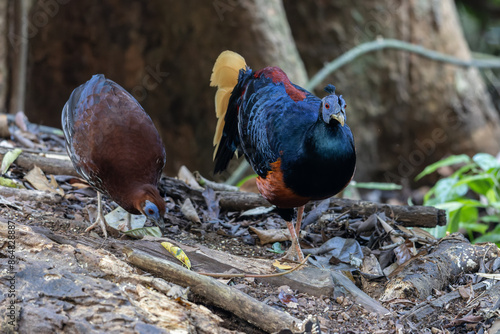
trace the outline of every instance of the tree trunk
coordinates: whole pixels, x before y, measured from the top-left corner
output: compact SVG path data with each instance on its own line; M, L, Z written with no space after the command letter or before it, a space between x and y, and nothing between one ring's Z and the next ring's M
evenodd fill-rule
M154 0L147 2L125 0L83 1L51 0L37 2L30 14L30 41L27 114L32 121L58 126L61 109L73 89L87 80L95 73L103 73L129 90L151 115L163 138L167 152L167 174L175 174L182 163L209 176L212 169L212 137L215 126L214 107L214 90L208 86L213 62L222 50L231 49L242 54L254 70L273 64L282 67L296 83L302 84L308 79L295 42L310 75L317 72L324 64L362 42L371 41L379 37L400 39L464 59L470 58L470 53L462 35L452 0L441 1L417 0L410 2L379 0L370 2L355 0L346 5L343 1L284 2L285 9L281 0L218 0L198 3ZM497 154L500 144L499 120L477 70L460 68L435 62L404 51L383 50L359 58L334 73L329 79L346 98L348 105L348 122L354 131L358 152L357 180L401 181L414 176L427 165L451 153L473 153L484 151Z
M62 1L58 0L60 4L52 14L47 12L41 0L32 11L32 15L46 15L50 17L46 25L38 27L38 32L30 41L30 74L28 92L28 115L31 120L60 127L60 113L65 102L74 88L88 80L92 74L101 73L120 84L133 94L151 116L163 138L167 154L167 173L173 175L183 163L193 170L199 170L206 175L213 171L212 156L212 140L216 122L214 103L215 89L208 87L213 64L221 51L231 49L244 55L248 64L256 69L271 64L281 66L298 82L305 82L307 77L305 70L294 44L281 1L254 0L250 1L220 0L202 2L157 0L145 2L122 0Z
M8 88L8 77L9 73L7 65L8 45L7 39L8 33L8 0L0 0L0 112L4 113L6 109L6 100Z
M482 151L497 154L500 146L499 118L492 104L477 70L460 68L429 60L404 51L384 50L363 56L332 74L324 84L333 83L344 96L349 107L347 120L354 132L359 160L355 180L378 180L400 182L404 179L411 179L427 165L451 153L465 153L472 154ZM426 0L404 1L385 0L369 1L353 0L346 6L344 1L328 1L316 0L309 2L285 2L290 25L300 53L311 75L320 70L325 62L330 61L357 45L380 38L396 38L463 59L470 59L470 52L463 36L452 0L438 1Z

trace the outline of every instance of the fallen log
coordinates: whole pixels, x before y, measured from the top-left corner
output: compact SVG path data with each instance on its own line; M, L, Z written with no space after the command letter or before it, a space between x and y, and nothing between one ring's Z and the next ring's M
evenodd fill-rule
M5 247L0 248L0 264L5 271L4 279L0 280L0 291L7 291L15 285L15 292L9 295L5 294L4 300L15 306L15 316L0 324L1 333L160 333L219 333L228 334L234 332L224 328L222 319L204 307L185 300L184 288L168 283L161 279L144 275L137 269L104 250L86 247L76 242L74 246L59 245L28 227L10 221L6 223L0 220L0 241ZM15 230L15 243L11 240ZM14 277L7 281L6 276Z
M135 266L152 273L169 281L184 286L189 286L193 293L202 295L212 303L227 310L244 319L267 332L276 332L285 329L296 331L300 329L299 325L300 321L287 313L278 310L258 301L238 290L225 285L214 279L209 277L197 274L179 265L170 262L164 259L152 256L144 252L138 250L126 249L127 261Z
M432 253L425 256L416 257L412 259L393 275L389 277L390 279L381 298L382 301L387 301L395 299L424 299L432 294L433 289L441 290L451 281L460 274L474 272L478 270L481 260L487 261L492 258L500 257L500 250L495 244L486 244L472 245L464 238L462 234L456 233L442 239Z
M46 174L61 175L67 175L78 176L70 160L65 158L60 159L47 157L39 154L35 154L24 152L22 152L16 160L15 164L27 170L31 170L35 165L41 168ZM4 156L10 149L0 147L0 161ZM66 157L66 155L61 155L62 157Z
M46 191L32 190L13 188L8 187L0 186L0 196L7 197L14 197L20 201L33 201L51 204L58 203L62 200L62 196L58 195L58 194Z
M385 212L386 216L393 218L402 226L411 227L434 227L437 225L446 225L446 212L437 208L425 206L409 206L393 205L364 201L359 201L332 197L330 200L330 207L340 207L343 212L349 210L352 216L369 216L374 213L379 212ZM216 191L217 196L219 196L221 208L230 211L241 211L250 209L261 206L268 207L272 205L259 194L247 192L231 191ZM200 205L204 205L205 201L201 191L192 188L183 182L177 179L163 176L160 182L160 188L163 193L175 199L183 200L189 198Z

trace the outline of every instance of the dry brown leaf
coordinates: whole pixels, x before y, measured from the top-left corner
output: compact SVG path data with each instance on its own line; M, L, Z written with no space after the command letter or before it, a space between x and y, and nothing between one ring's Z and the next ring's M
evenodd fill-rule
M261 245L277 242L281 242L290 240L290 232L286 229L270 229L266 230L258 229L254 227L249 227L250 230L256 234L260 241Z
M368 254L370 255L363 257L363 262L361 268L361 272L372 275L379 276L384 276L384 274L382 270L379 262L377 258L374 254Z
M35 166L26 174L25 178L36 190L47 191L58 194L64 197L64 192L58 185L56 181L52 176L53 181L49 182L43 172L39 167Z
M181 208L181 211L186 218L193 222L197 223L201 223L201 221L190 199L188 198L187 198Z
M458 289L458 290L460 294L463 299L468 300L471 298L473 298L474 292L474 290L469 286L460 286Z
M194 189L203 190L204 188L200 186L196 179L189 169L185 166L181 166L178 172L178 178L183 181L187 184L192 188Z

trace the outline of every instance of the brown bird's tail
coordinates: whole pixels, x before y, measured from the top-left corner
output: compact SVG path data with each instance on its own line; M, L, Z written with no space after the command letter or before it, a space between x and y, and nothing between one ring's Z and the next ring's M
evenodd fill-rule
M214 65L210 81L210 86L217 87L217 90L215 98L216 115L218 119L217 125L213 141L213 145L215 146L214 155L214 160L216 156L222 136L225 123L225 117L228 107L230 97L232 92L238 81L240 70L247 68L246 62L242 56L232 51L227 51L222 52L217 59Z

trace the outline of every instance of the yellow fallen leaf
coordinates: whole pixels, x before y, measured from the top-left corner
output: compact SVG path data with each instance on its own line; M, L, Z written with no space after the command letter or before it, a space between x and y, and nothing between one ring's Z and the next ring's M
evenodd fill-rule
M0 185L3 186L13 188L20 188L24 189L24 187L20 184L17 183L13 180L8 178L2 177L0 177Z
M191 269L191 264L189 259L182 249L176 246L169 242L162 242L161 245L175 257L189 269Z
M282 264L277 260L276 259L273 263L273 266L281 270L288 270L292 269L292 266L284 264Z

